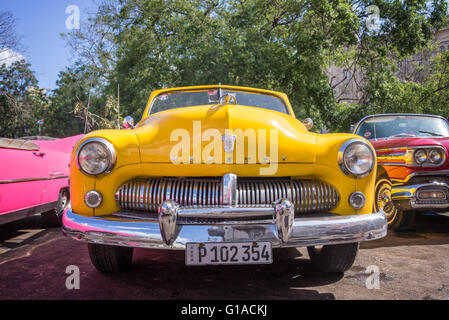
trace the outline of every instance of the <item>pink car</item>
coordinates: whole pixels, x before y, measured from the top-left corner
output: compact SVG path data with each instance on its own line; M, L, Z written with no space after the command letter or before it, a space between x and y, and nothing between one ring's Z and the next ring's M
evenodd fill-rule
M60 218L63 211L69 204L69 160L71 152L75 144L84 135L79 135L61 139L41 137L29 137L17 139L0 138L0 224L23 218L32 215L41 213L45 225L56 225L60 223Z

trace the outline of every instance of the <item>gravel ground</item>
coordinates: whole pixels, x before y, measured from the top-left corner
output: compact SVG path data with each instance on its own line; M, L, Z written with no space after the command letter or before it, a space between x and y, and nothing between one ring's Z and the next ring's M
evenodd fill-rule
M274 250L274 261L273 265L201 267L185 267L183 252L147 250L140 249L135 251L134 266L128 273L101 275L90 263L86 245L64 237L58 228L46 229L40 226L40 217L32 217L6 225L0 226L0 299L449 299L449 217L423 215L418 217L415 228L411 231L398 233L390 232L386 238L361 244L357 260L351 269L344 274L324 274L314 269L310 262L305 248L280 249ZM80 269L80 289L66 289L66 267L74 264ZM376 288L376 277L379 281Z

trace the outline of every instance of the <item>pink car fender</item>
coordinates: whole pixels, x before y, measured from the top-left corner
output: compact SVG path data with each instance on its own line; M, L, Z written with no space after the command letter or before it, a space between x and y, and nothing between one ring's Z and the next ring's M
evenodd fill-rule
M66 138L53 140L28 140L0 138L0 223L4 223L30 215L50 210L56 206L61 189L68 188L69 166L70 155L75 143L84 135L78 135Z

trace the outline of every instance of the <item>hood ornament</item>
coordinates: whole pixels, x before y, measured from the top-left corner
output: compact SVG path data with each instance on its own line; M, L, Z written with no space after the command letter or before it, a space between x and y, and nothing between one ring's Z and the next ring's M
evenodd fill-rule
M224 134L222 137L223 145L225 153L233 153L234 151L234 149L236 137L235 135Z

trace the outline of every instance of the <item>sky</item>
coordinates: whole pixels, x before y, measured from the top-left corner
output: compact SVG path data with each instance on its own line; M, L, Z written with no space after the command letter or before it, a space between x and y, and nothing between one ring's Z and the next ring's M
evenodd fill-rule
M21 39L20 43L23 48L20 53L31 65L31 69L34 71L40 87L48 89L55 89L58 73L70 65L73 59L70 48L66 47L65 42L59 34L71 31L66 26L66 21L70 15L66 13L66 7L73 5L78 6L80 13L80 19L81 23L87 17L87 13L94 12L95 7L92 0L0 0L0 11L10 11L16 19L16 33Z

